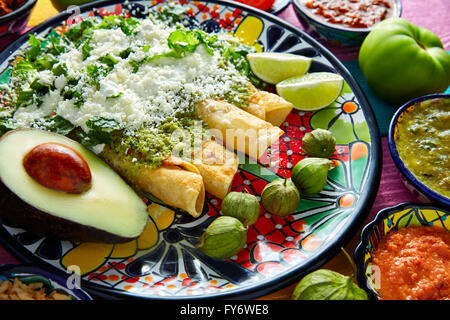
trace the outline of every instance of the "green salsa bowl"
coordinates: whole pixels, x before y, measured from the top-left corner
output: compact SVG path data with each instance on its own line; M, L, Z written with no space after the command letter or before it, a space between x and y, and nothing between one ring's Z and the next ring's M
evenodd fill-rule
M391 155L395 164L400 172L403 181L408 190L414 194L420 202L434 202L450 208L450 157L449 148L450 122L448 118L450 111L450 94L432 94L413 99L401 106L391 120L388 136L388 143Z

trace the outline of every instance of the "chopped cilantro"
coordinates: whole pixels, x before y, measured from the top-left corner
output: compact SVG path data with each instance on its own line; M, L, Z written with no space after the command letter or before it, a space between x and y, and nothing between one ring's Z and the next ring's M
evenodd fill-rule
M90 51L93 49L91 45L89 40L87 40L82 46L81 48L82 58L84 60L90 55Z
M93 22L87 19L88 20L83 20L81 23L71 26L69 30L68 31L64 33L64 37L62 39L67 43L72 43L77 47L78 47L88 39L91 37L93 31L92 28L94 24L93 23Z
M57 63L57 60L54 58L48 55L46 55L39 58L35 59L34 64L34 68L38 71L48 70L52 69L53 65Z
M63 75L67 76L67 67L63 62L62 64L60 63L53 67L52 71L55 76L58 76Z
M78 91L70 87L67 87L63 90L62 95L65 100L72 100L75 107L79 108L84 102L84 100L81 93Z
M132 51L132 49L130 48L128 48L124 50L119 53L119 56L123 59L129 58L128 57Z
M115 95L108 96L105 98L109 99L113 99L121 97L123 94L123 92L121 92Z
M63 53L64 53L66 49L64 45L61 45L61 39L59 35L55 34L50 34L48 38L47 44L45 50L46 48L46 52L51 54L54 56L58 56Z
M114 120L110 119L100 118L95 119L91 119L86 122L86 126L90 129L87 133L79 129L76 133L82 144L88 147L97 146L95 145L104 144L111 145L111 133L121 129L120 125Z
M103 20L99 25L95 26L95 28L102 29L115 29L120 28L124 34L128 36L132 35L137 25L139 25L139 20L136 19L132 17L126 18L122 16L118 16L110 15L112 16L107 16L103 18Z
M36 121L36 126L43 130L49 131L60 134L65 135L69 134L75 127L71 122L58 115L52 115L43 118Z
M27 60L32 62L33 61L41 54L42 50L42 46L41 41L36 38L33 34L30 34L29 37L28 43L30 44L30 48L27 50L25 55Z
M30 84L30 88L34 90L34 91L37 95L42 96L46 94L50 91L51 87L50 85L46 85L41 83L38 78Z
M248 77L248 78L256 87L260 88L264 88L265 84L262 80L257 77L252 71L249 63L246 57L250 53L255 52L254 49L246 45L239 43L233 43L230 45L226 45L222 47L222 56L229 62L234 65L236 69L243 75Z
M30 104L32 104L34 97L34 91L30 89L26 89L19 92L17 99L17 107L24 107Z
M18 60L11 70L11 74L16 77L25 78L27 77L28 73L29 72L34 70L34 68L32 64L25 60L21 59L22 60Z
M116 64L119 62L118 60L113 57L112 57L109 53L104 56L98 59L101 63L103 63L112 68Z

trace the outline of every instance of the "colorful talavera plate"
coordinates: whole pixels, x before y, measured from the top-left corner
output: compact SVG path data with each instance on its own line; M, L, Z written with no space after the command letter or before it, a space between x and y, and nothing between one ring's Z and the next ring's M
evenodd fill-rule
M247 245L238 255L227 260L213 260L194 248L203 229L220 213L221 201L207 194L203 213L197 220L183 212L167 206L155 199L148 199L150 221L146 230L137 240L120 245L84 243L75 243L39 237L24 230L5 225L0 226L0 232L4 245L21 259L54 270L76 270L82 276L83 288L104 297L175 298L251 298L263 295L292 283L329 260L350 240L370 210L378 188L381 166L380 138L372 111L359 86L340 62L328 51L305 33L272 15L235 2L215 1L182 1L176 2L186 7L190 17L186 23L195 24L207 32L223 30L234 33L243 42L259 50L300 54L314 58L309 72L327 71L340 73L346 79L343 89L336 101L326 108L312 113L293 111L282 126L285 134L258 163L242 163L233 183L233 190L245 190L258 196L267 183L286 174L289 178L292 167L303 157L300 152L302 136L316 127L329 129L337 139L337 147L333 158L337 167L330 171L327 186L318 196L303 196L297 211L286 218L275 217L263 211L257 222L249 228ZM81 15L73 17L72 13L64 12L30 31L44 36L51 32L58 32L63 24L91 15L119 14L125 11L136 17L146 17L148 10L156 10L168 2L157 0L131 2L103 1L81 7ZM16 58L19 49L25 47L28 35L23 35L0 55L0 82L7 83L9 79L8 68Z

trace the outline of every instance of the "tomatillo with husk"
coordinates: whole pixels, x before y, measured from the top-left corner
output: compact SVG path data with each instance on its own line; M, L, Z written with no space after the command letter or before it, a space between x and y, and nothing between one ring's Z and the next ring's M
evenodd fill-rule
M294 213L298 206L300 202L300 194L297 188L293 182L285 177L276 179L265 186L261 194L261 202L266 211L274 215L283 217Z

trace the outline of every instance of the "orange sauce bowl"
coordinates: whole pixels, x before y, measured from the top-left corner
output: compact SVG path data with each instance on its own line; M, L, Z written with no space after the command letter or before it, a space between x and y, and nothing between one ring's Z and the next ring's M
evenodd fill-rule
M374 220L365 226L361 234L361 241L355 251L355 262L357 266L357 277L358 283L368 294L372 299L383 300L437 300L450 299L450 210L431 204L402 203L394 207L384 209L379 212Z

